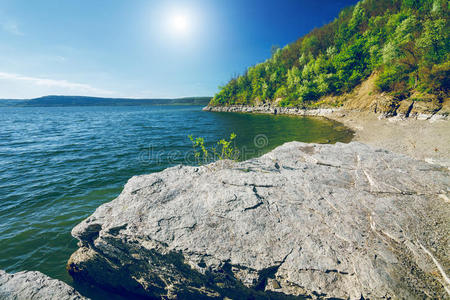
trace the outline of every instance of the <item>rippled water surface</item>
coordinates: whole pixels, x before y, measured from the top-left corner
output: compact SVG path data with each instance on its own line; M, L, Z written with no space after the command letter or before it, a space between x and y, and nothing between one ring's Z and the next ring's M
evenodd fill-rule
M100 205L115 198L129 178L136 175L159 171L169 166L182 163L189 163L191 144L186 135L202 136L210 144L235 132L238 137L236 142L243 155L248 158L262 154L285 142L294 140L323 143L340 141L350 142L352 134L337 123L321 119L280 116L203 112L199 106L148 107L106 107L0 108L0 268L9 271L38 270L50 276L71 282L65 270L65 265L70 255L76 248L76 240L71 237L70 231L77 223L88 216Z

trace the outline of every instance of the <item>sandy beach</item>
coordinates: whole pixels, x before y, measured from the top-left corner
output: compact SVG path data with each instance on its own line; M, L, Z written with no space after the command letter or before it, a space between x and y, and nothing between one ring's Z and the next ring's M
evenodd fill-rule
M369 112L346 111L344 112L334 112L326 117L340 122L355 131L355 136L354 140L374 146L386 149L394 152L408 155L417 159L424 160L428 162L450 167L450 121L445 119L437 120L421 120L413 118L379 118L379 115Z
M411 157L450 168L450 122L449 117L443 114L429 115L417 115L407 118L403 116L386 117L382 114L364 110L333 108L314 109L284 108L265 106L254 107L248 106L213 107L209 106L203 109L207 111L252 113L297 115L300 116L323 117L337 121L352 129L355 133L354 141L359 141L366 144L385 149L398 153L407 155Z

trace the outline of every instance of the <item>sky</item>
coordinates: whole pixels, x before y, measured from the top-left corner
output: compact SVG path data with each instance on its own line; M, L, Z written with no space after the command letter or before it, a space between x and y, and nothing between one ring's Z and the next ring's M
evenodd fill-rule
M282 47L296 40L313 29L335 20L342 8L355 4L356 0L147 0L38 0L0 0L0 99L21 99L52 95L76 95L110 97L151 98L170 98L190 96L212 96L232 77L243 72L250 66L270 58L271 46L277 45Z

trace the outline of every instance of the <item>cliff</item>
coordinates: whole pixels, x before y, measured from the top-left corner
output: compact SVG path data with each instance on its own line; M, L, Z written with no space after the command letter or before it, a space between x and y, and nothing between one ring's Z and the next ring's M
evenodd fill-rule
M290 142L261 157L240 163L221 161L201 167L177 166L158 173L131 178L118 198L99 207L95 213L75 227L71 234L79 240L79 248L68 261L68 269L73 278L132 295L162 298L242 298L249 297L278 299L297 296L358 299L399 298L409 299L446 298L450 292L448 242L450 234L449 178L448 169L358 143L323 145Z
M368 112L376 114L382 117L396 117L426 120L448 119L450 112L450 98L440 98L434 95L417 93L405 98L397 98L387 93L383 93L377 92L375 82L378 74L374 74L354 88L351 92L340 95L331 95L322 98L317 102L312 105L303 105L288 107L283 107L279 105L281 100L272 102L270 101L254 103L250 105L209 105L203 109L207 111L226 112L267 113L276 114L287 114L303 116L323 116L327 117L336 112Z

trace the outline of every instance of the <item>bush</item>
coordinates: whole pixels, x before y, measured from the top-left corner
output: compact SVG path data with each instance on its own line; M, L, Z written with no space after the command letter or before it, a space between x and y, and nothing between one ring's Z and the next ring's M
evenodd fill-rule
M194 157L197 164L200 165L212 162L218 160L235 160L235 161L239 159L239 151L233 144L233 142L237 136L235 133L231 133L229 140L222 139L217 142L215 146L211 147L210 149L206 148L204 138L199 137L195 138L191 135L187 136L191 140L194 153Z
M448 95L450 91L450 59L442 64L434 65L430 68L429 67L425 67L421 69L421 76L419 89L422 91L434 93L443 93Z
M389 68L385 68L379 75L375 82L376 88L380 91L388 92L393 90L394 83L395 84L398 80L399 72L397 68L393 67Z

